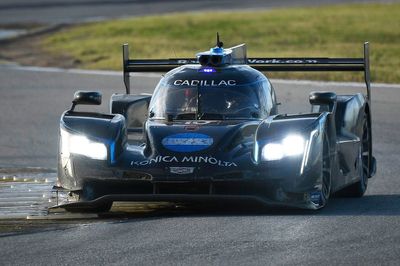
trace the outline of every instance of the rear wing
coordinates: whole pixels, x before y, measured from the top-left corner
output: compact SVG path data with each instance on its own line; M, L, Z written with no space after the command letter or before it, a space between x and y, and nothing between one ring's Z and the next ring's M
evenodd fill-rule
M365 41L363 57L359 58L245 58L245 62L250 66L260 71L337 71L357 71L364 72L364 76L367 90L367 94L368 102L370 99L370 78L369 43ZM197 58L183 58L161 59L150 59L146 60L138 59L129 59L129 49L128 44L123 44L123 76L127 94L130 94L130 85L129 72L166 72L180 66L188 64L199 64Z

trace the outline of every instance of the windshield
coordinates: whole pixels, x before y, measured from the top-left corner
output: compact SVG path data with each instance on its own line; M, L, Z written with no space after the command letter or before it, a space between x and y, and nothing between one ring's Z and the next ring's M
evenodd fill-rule
M227 86L227 83L222 86L213 86L213 84L206 84L194 86L189 86L178 84L159 84L156 91L149 108L150 112L149 114L150 118L159 119L165 119L167 118L175 120L211 120L234 119L257 119L261 117L260 101L258 92L261 81L253 84Z

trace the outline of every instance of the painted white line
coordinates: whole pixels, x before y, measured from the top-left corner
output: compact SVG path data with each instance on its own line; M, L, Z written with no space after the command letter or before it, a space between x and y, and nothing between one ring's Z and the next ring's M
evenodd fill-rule
M91 70L77 69L66 69L54 67L44 67L26 66L22 66L15 64L0 64L0 68L5 68L23 71L42 72L68 73L71 74L95 75L110 76L123 76L121 71ZM273 84L303 85L322 86L330 85L328 86L347 87L360 87L365 88L365 83L359 82L345 82L323 81L296 80L270 79ZM133 77L158 78L162 77L160 73L131 73L130 75ZM371 83L371 87L388 88L400 88L400 84L375 83Z
M78 74L89 75L115 76L122 76L122 72L120 71L93 70L75 69L66 69L54 67L46 67L26 66L22 66L15 64L0 64L0 68L4 68L23 71L41 72L56 73ZM134 77L137 76L137 77L156 78L160 78L162 74L156 73L131 73L130 75Z

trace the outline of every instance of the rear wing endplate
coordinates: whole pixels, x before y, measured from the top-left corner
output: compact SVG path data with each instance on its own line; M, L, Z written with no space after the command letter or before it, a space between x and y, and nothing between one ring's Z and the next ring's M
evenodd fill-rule
M363 71L367 90L367 97L370 101L370 75L369 52L369 42L364 42L364 53L362 58L246 58L248 65L260 71L337 71ZM130 85L129 72L166 72L183 65L190 64L198 64L198 60L195 58L183 58L161 59L150 59L146 60L138 59L129 59L129 49L128 44L123 44L123 76L127 94L130 94Z

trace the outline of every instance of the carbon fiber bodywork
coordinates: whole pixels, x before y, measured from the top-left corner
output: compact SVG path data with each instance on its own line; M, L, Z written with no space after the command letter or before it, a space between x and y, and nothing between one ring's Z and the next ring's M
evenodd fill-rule
M258 127L256 122L242 122L237 124L233 121L229 123L211 121L206 125L200 126L197 132L206 132L217 140L214 147L206 152L184 153L177 154L162 147L161 140L174 132L181 132L185 130L184 122L168 125L164 122L148 122L146 126L148 134L149 147L143 146L130 145L127 140L115 140L125 144L120 153L115 155L116 159L112 162L110 157L107 161L94 160L81 155L70 155L66 162L60 162L59 180L62 186L74 191L82 190L82 200L91 200L110 194L136 194L135 199L139 199L139 195L145 195L144 200L149 200L150 195L161 195L168 194L171 199L171 194L182 195L218 195L248 197L257 197L260 201L282 203L292 206L313 206L307 197L310 192L314 191L321 181L321 167L320 144L315 143L311 162L301 174L303 156L272 162L258 162L254 160L255 135ZM184 173L185 168L191 170ZM173 171L180 168L181 172ZM247 136L242 135L246 131ZM258 145L262 144L261 140Z

